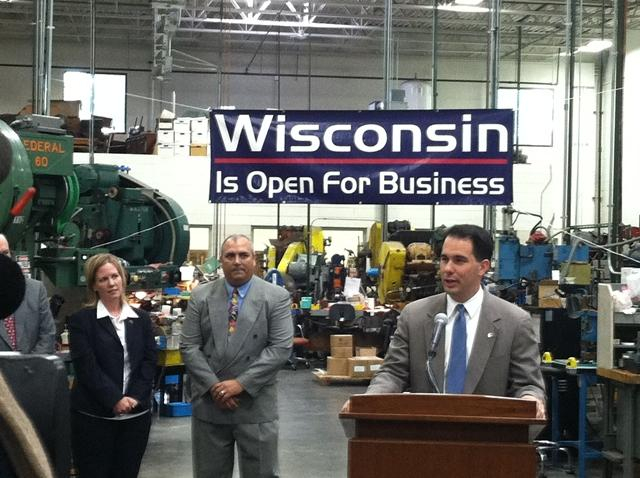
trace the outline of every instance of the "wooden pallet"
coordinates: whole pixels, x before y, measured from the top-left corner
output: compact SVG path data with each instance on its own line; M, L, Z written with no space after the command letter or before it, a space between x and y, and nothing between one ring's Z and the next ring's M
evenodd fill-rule
M369 383L371 379L369 378L357 378L346 376L328 375L325 370L317 369L312 372L314 380L324 385L340 384L349 385L365 385Z

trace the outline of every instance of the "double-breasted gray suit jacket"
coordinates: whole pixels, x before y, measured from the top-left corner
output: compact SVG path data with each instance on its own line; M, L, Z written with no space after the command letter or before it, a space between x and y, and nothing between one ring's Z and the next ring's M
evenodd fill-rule
M468 362L464 393L512 397L530 395L545 400L544 382L541 374L539 350L530 315L516 306L492 295L485 290L475 338ZM367 389L367 393L395 393L407 391L425 393L435 392L429 384L426 375L427 352L432 337L435 314L442 312L446 313L446 294L440 294L413 302L405 307L398 319L397 329L391 342L383 364ZM442 388L444 373L444 337L441 338L432 366L438 385Z
M26 278L26 287L24 299L14 314L16 327L17 350L26 354L53 354L55 350L55 323L50 308L46 290L43 283L30 278ZM4 324L0 323L0 351L11 351L10 341Z
M293 338L293 324L290 307L290 299L287 291L254 276L239 311L236 333L228 335L228 308L229 300L224 278L200 285L192 292L182 329L181 344L182 357L190 377L193 417L213 423L227 424L260 423L277 419L277 401L276 378L277 372L286 362L290 354ZM213 402L208 390L215 384L228 379L237 379L244 388L244 392L238 396L239 406L236 410L221 410Z

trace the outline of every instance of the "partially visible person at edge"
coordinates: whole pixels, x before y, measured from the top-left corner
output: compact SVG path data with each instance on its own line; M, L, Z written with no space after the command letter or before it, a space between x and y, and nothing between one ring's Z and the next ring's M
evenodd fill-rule
M46 289L43 283L31 278L25 278L26 287L24 298L16 311L4 320L4 326L0 325L0 351L16 351L26 354L53 354L55 350L55 323L50 307ZM5 235L0 234L0 254L11 257L10 245Z
M0 478L54 478L54 473L45 450L35 426L16 399L11 386L0 370ZM3 318L13 313L20 305L23 299L25 291L25 278L18 264L5 254L0 254L0 276L3 282L0 288L0 327L3 327Z
M69 320L70 350L76 377L71 394L71 426L74 461L81 478L136 478L148 439L151 421L150 405L156 362L156 348L150 318L146 312L134 309L126 302L125 291L127 276L118 258L110 254L99 254L90 258L85 264L88 298L87 307L74 314Z
M368 387L366 394L411 392L430 393L437 392L428 381L426 371L427 353L432 336L436 314L445 313L448 318L444 336L439 345L433 367L437 383L448 393L478 394L521 398L536 401L536 418L545 418L545 388L540 366L540 352L531 317L526 311L489 293L482 285L482 279L489 269L493 250L493 241L489 232L475 225L455 225L446 231L440 261L440 272L444 293L421 299L407 305L398 318L397 327L382 365ZM465 331L463 342L462 377L452 378L451 356L455 322L459 316L463 322ZM349 411L350 402L346 401L342 411Z

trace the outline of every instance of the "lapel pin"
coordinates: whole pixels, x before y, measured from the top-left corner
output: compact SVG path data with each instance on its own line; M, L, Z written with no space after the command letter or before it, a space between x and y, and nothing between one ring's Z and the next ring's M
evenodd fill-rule
M492 338L496 335L495 334L494 332L490 332L487 334L487 338Z

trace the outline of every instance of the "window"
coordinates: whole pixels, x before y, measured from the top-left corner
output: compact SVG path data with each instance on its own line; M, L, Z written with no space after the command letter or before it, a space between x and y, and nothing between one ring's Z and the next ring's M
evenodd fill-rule
M520 88L519 111L516 110L518 89L512 88L500 88L498 95L498 108L504 108L513 109L515 114L514 121L514 143L517 135L518 143L522 146L553 146L553 127L554 93L552 89L546 88Z
M122 132L126 131L125 124L126 98L126 74L95 74L95 83L94 115L112 119L112 127L114 131ZM84 72L66 71L63 78L64 84L63 98L67 101L81 100L80 119L90 119L91 85L91 75Z

